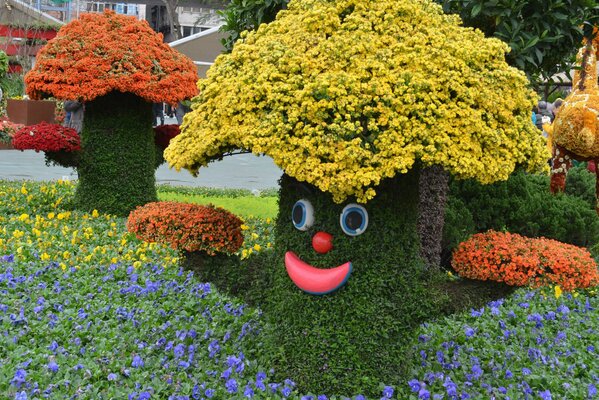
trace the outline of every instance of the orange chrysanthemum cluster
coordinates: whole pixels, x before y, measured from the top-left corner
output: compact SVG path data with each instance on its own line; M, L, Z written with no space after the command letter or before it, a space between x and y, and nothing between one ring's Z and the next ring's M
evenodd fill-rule
M174 104L182 100L190 98L196 94L197 69L189 58L169 47L163 40L162 34L154 32L145 20L141 22L134 17L116 14L112 11L106 11L102 14L86 14L62 27L55 38L49 41L38 53L35 66L25 77L28 95L36 100L50 95L58 99L90 101L113 91L132 93L150 102L165 102Z
M45 122L24 127L15 133L12 139L12 144L15 149L20 150L31 150L49 152L58 152L62 151L69 152L76 152L81 150L80 141L80 137L76 130L71 128L56 124L52 124Z
M203 251L210 255L218 253L234 253L243 245L242 222L238 217L226 210L209 205L202 205L174 202L153 202L137 208L130 213L127 223L127 229L136 235L141 240L166 244L174 249L190 251Z
M503 282L509 285L518 286L529 285L535 287L555 284L561 286L565 290L572 290L576 288L583 288L599 284L599 273L595 262L587 250L579 247L544 238L529 238L506 232L487 231L489 232L476 234L458 246L453 254L452 265L458 274L467 278Z

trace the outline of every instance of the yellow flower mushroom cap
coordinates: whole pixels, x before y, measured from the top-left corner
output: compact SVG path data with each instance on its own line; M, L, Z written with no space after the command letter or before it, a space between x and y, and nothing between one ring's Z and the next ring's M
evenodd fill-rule
M418 159L425 166L437 164L458 178L475 178L484 183L506 179L519 163L531 170L543 170L549 157L541 133L533 125L530 114L537 97L529 88L525 75L505 62L506 44L496 39L486 39L480 31L462 27L458 17L443 14L441 7L429 0L292 0L287 10L281 11L273 23L261 25L257 31L244 34L231 53L219 56L205 79L199 81L200 94L193 100L192 112L185 118L180 135L173 140L165 152L165 158L172 167L197 173L200 167L232 150L242 149L270 156L287 174L332 194L334 201L341 202L352 196L362 203L375 196L375 188L382 180L410 170Z

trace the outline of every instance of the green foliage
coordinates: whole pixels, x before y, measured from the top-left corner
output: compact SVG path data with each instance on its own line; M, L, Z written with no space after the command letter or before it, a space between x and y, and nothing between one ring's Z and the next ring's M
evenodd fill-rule
M367 230L357 237L346 236L341 229L339 221L344 204L335 204L329 195L285 175L281 180L280 205L275 234L275 250L269 271L272 281L272 288L264 308L273 328L269 335L273 338L272 349L280 349L280 354L273 354L276 365L275 370L287 376L293 376L301 390L341 394L362 393L372 395L379 393L379 382L396 382L404 371L397 361L403 358L405 339L419 323L438 314L445 298L427 286L427 276L419 257L416 225L418 197L416 171L382 182L379 194L366 206L370 218ZM353 269L347 284L334 293L322 296L309 295L296 287L287 274L284 264L285 251L293 251L304 261L318 268L332 268L351 260ZM293 204L299 199L308 199L315 209L315 225L304 232L295 229L290 217ZM333 236L333 249L325 254L316 254L311 245L312 236L319 231L325 231Z
M2 88L4 95L4 99L22 96L24 92L24 85L23 76L19 74L8 74L0 78L0 87Z
M75 202L78 208L89 211L95 209L108 213L124 216L136 207L157 200L155 185L155 154L154 135L151 124L152 118L151 104L134 95L112 92L107 95L86 103L83 129L81 135L82 150L78 169L79 183L76 193Z
M227 7L222 11L217 12L223 19L223 24L221 31L228 33L228 37L222 39L222 44L224 45L227 52L231 51L234 44L240 36L240 33L247 30L254 30L258 28L260 24L270 22L274 20L278 12L285 7L289 0L231 0Z
M509 180L489 185L483 185L471 180L459 181L454 179L450 184L450 198L446 212L446 221L443 236L445 262L453 248L471 234L478 232L484 232L491 229L499 231L504 230L530 237L545 237L584 247L591 246L599 241L599 219L594 209L594 180L591 174L581 167L573 168L568 176L567 193L554 195L549 193L549 177L518 172L511 176Z
M445 11L459 14L465 25L477 28L483 31L487 37L496 37L509 44L511 50L506 59L514 66L524 70L531 80L535 81L541 78L547 78L558 72L569 70L577 50L580 46L584 34L583 23L587 21L587 27L598 19L599 9L597 0L574 0L565 2L560 0L550 0L539 2L533 2L525 0L435 0L443 6Z
M8 69L8 57L4 51L0 50L0 78L2 78L6 73Z
M230 211L236 215L247 216L251 216L265 218L272 218L276 217L277 211L277 203L278 199L275 197L261 197L249 196L237 197L209 196L191 195L168 192L159 192L158 197L160 201L174 201L201 204L212 204Z

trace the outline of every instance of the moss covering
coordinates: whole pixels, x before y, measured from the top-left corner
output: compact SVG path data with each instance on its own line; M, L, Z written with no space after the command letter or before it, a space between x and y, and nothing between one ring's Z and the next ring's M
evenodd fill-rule
M436 315L441 307L443 298L427 288L428 275L420 258L417 231L418 179L417 172L413 171L383 182L377 196L366 205L370 220L367 230L359 236L351 237L344 234L340 226L340 215L345 204L334 204L332 196L285 175L281 179L280 204L276 230L275 261L273 265L271 293L264 308L271 321L273 348L282 349L275 357L276 370L283 376L292 376L303 391L333 393L344 395L355 393L380 394L379 382L396 383L402 373L402 357L405 353L405 339L419 323ZM332 268L351 260L354 268L346 284L336 292L322 296L312 296L297 288L287 274L283 257L287 250L293 251L303 260L319 268ZM291 219L292 206L300 199L308 199L315 209L315 224L306 232L295 229ZM312 236L318 231L325 231L333 236L333 250L325 254L317 254L311 246Z
M157 200L155 185L155 156L154 134L151 123L152 119L151 104L134 95L112 92L107 95L86 103L83 129L81 135L82 152L78 169L79 182L75 196L76 207L85 210L96 209L103 212L124 216L137 206Z

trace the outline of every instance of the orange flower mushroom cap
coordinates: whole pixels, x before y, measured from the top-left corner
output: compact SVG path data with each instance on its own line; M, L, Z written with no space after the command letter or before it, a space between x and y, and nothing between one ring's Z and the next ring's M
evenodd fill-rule
M102 14L83 14L80 19L71 22L61 28L56 37L48 42L39 52L35 66L25 77L28 95L35 100L50 96L63 100L77 99L81 101L89 101L113 91L134 94L150 102L166 102L172 104L192 97L197 94L197 69L189 58L173 49L163 42L162 34L154 32L146 21L139 21L135 17L120 15L112 11L106 11Z

